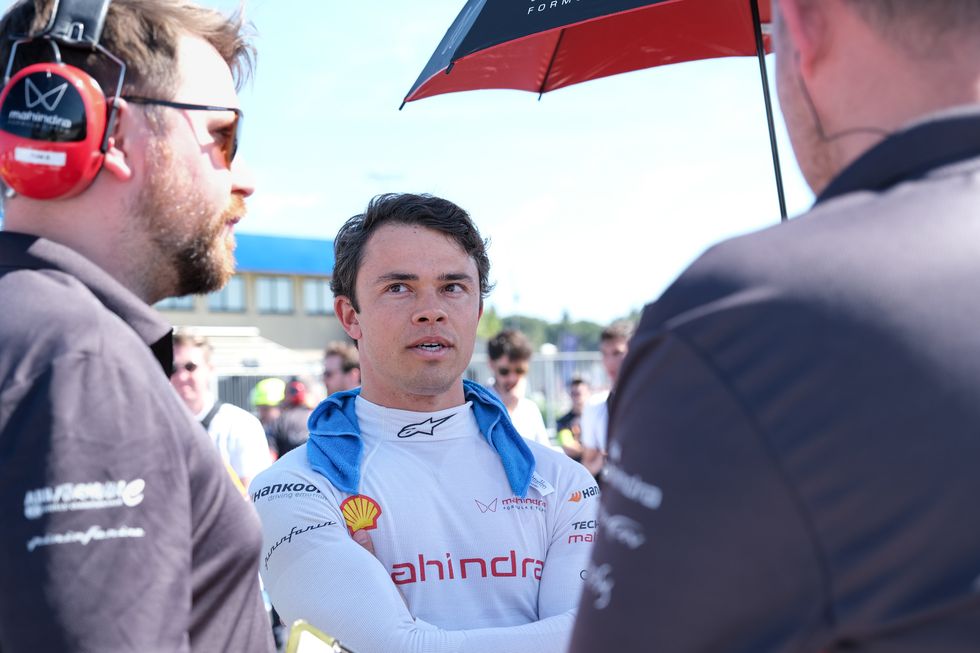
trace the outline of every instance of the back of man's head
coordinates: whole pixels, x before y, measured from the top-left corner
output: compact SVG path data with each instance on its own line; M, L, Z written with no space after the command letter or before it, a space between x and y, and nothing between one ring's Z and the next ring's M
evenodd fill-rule
M776 78L780 104L799 166L811 189L819 195L843 169L885 138L935 114L980 102L980 4L975 0L774 0Z
M974 0L843 0L846 4L858 12L864 20L889 41L918 55L930 56L931 52L945 49L944 41L959 34L975 33L980 26L980 4Z
M488 357L494 361L505 357L513 361L525 361L531 358L533 351L530 341L525 334L518 330L512 329L505 329L497 334L488 341Z

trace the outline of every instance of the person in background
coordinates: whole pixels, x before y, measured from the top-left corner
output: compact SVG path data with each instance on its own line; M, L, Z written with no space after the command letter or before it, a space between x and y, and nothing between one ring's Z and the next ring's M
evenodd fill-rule
M559 443L566 454L574 460L580 461L583 453L581 442L581 419L582 413L591 393L590 385L583 377L575 376L568 382L568 391L572 404L569 412L559 418L556 423L557 437Z
M493 374L493 384L489 387L505 406L515 427L523 437L548 447L552 447L539 407L526 396L528 371L533 350L527 337L519 330L507 329L500 332L490 339L487 346L488 362Z
M311 410L308 400L306 384L299 380L295 379L286 384L285 397L282 402L280 415L266 429L267 438L277 458L306 442L308 438L308 427L307 423Z
M92 651L270 652L273 644L259 589L260 532L255 513L236 493L215 447L167 382L174 365L170 323L150 307L164 298L218 291L234 273L234 227L246 214L245 200L253 191L251 176L236 151L241 112L235 86L248 76L253 52L241 20L185 0L23 1L7 3L0 25L0 61L6 66L17 43L0 126L27 128L42 143L10 145L10 132L3 134L4 229L0 233L0 633L0 649L6 653L41 651L76 653ZM93 178L65 185L84 163L56 168L58 146L87 147L81 142L64 143L66 135L95 140L85 157ZM66 75L76 77L95 105L80 124L75 111L83 100ZM62 185L58 199L43 199L26 187L30 178L45 192ZM34 63L50 63L49 72L20 73ZM61 61L87 77L51 63L57 51ZM50 29L49 37L23 42ZM26 96L27 112L16 109Z
M581 462L595 477L599 478L607 457L608 427L608 399L615 390L617 379L634 330L634 324L627 320L617 320L602 330L600 337L600 351L602 364L610 383L610 389L592 394L583 411L581 444L583 450Z
M322 378L328 394L350 390L359 386L361 382L361 374L357 347L351 344L337 341L329 343L325 349L323 362L324 366Z
M698 259L644 313L611 402L611 427L615 432L604 477L603 516L572 651L766 652L974 653L980 642L980 399L980 3L975 0L773 0L773 36L777 92L798 164L817 201L808 212L785 223L715 245Z
M211 361L212 349L206 337L186 332L176 332L173 338L174 363L170 380L177 393L194 416L204 427L222 458L236 474L243 487L247 488L249 482L256 474L269 466L272 462L265 431L257 418L250 413L232 404L219 401L213 391L214 369Z
M257 414L258 419L265 429L281 414L281 405L285 397L286 382L277 377L270 377L261 380L254 386L250 394L250 402Z

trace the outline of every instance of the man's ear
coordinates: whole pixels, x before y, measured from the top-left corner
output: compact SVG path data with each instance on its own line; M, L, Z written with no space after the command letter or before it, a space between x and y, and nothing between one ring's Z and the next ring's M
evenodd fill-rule
M135 116L130 105L120 97L114 100L116 115L112 131L108 140L108 148L105 154L103 168L120 181L129 180L133 174L131 166L132 162L129 153L133 143L137 140L134 121Z
M782 23L782 36L790 38L789 45L800 73L806 79L810 79L814 68L826 55L829 43L827 12L827 3L835 3L841 0L774 0L778 5L779 19Z
M358 320L358 313L354 308L349 298L345 296L337 296L334 300L334 310L337 317L348 336L355 340L359 340L362 336L362 332Z

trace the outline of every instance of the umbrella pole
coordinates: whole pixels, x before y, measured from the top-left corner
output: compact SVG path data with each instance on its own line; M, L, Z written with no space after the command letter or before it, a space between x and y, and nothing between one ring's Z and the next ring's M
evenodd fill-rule
M775 131L773 113L765 61L765 50L761 26L761 18L757 0L750 0L756 44L768 126L776 185L780 211L781 221L787 221L787 213Z

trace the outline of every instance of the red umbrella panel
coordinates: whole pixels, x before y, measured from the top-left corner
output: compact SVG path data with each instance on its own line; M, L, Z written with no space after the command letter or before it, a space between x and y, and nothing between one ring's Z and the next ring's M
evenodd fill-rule
M753 15L750 0L593 0L550 0L532 3L511 0L469 0L404 100L408 102L444 93L480 89L515 89L542 93L597 78L661 65L726 56L755 56L757 52ZM759 6L761 23L769 23L769 0L763 0Z
M786 214L764 58L769 45L763 26L770 23L771 7L769 0L468 0L402 103L446 93L482 89L513 89L544 93L589 80L662 65L729 56L755 56L759 58L781 214Z

